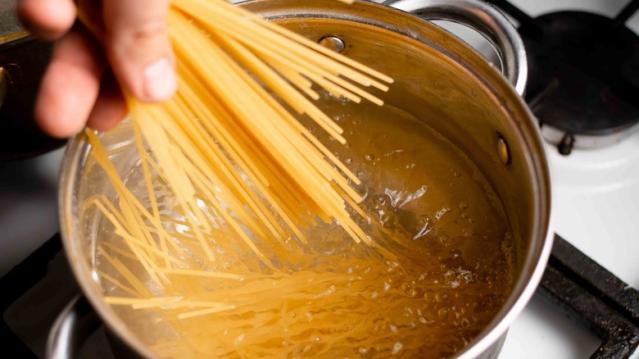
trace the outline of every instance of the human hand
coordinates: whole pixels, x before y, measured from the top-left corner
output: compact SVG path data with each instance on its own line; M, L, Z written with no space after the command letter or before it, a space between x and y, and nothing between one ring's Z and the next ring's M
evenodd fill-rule
M26 27L36 35L48 40L57 40L51 61L42 81L35 109L35 117L43 130L54 137L69 137L81 131L86 125L99 130L107 130L115 126L127 114L122 90L144 102L158 102L170 98L176 90L176 80L174 72L174 59L169 39L166 20L169 4L169 0L83 0L75 2L71 0L18 0L18 12ZM92 32L81 26L73 26L79 9L88 16Z

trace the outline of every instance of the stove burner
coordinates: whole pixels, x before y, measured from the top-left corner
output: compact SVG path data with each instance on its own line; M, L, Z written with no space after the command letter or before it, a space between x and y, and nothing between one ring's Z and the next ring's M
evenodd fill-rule
M624 26L614 27L615 20L598 15L582 12L567 11L547 14L535 19L543 31L540 35L537 31L521 31L529 55L530 73L528 100L543 126L553 127L561 138L548 138L555 143L559 139L560 151L564 154L569 154L573 144L579 147L592 147L596 143L585 143L579 136L589 137L617 135L639 123L639 37Z
M632 128L639 129L639 54L639 36L624 25L639 7L639 0L633 0L613 19L591 13L575 11L565 11L549 13L536 18L531 17L505 0L490 1L500 7L520 22L520 33L525 44L529 62L529 85L526 98L540 122L544 136L550 142L558 145L560 152L567 155L575 148L587 148L600 147L617 142L630 133Z

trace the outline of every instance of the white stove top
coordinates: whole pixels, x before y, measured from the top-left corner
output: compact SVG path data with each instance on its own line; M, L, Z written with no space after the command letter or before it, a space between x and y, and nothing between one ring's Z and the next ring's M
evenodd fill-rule
M568 157L561 156L553 146L546 146L551 166L554 195L553 213L556 232L633 287L639 288L639 132L611 147L594 150L576 150ZM57 171L62 155L60 150L42 157L21 163L1 164L0 179L0 224L3 234L0 240L0 276L24 258L57 231L56 200L56 185ZM588 358L600 344L600 340L584 328L572 322L556 306L546 304L542 298L535 297L512 327L500 358L504 359L563 358ZM533 16L552 11L570 9L587 10L613 17L629 0L514 0L513 3ZM12 175L29 167L29 181ZM639 15L628 22L633 31L639 32ZM632 358L639 359L639 352Z
M547 146L547 152L551 167L553 190L553 212L555 231L579 249L633 287L639 288L639 132L611 147L593 150L576 150L568 157L561 156L553 146ZM602 342L583 327L572 322L555 306L546 304L543 299L536 296L515 323L510 332L500 358L507 359L559 358L566 359L588 358ZM533 16L557 10L585 10L613 17L627 4L628 0L515 0L511 1ZM635 16L626 24L639 34L639 16ZM639 359L639 350L632 358Z
M547 146L547 152L551 166L553 185L553 211L555 230L561 236L630 285L639 289L639 132L620 143L608 148L584 151L576 150L568 157L560 156L554 146ZM600 344L600 340L587 330L568 319L563 312L553 305L548 305L536 295L519 318L515 321L501 355L502 359L565 358L585 358L590 356ZM632 358L639 359L639 351Z

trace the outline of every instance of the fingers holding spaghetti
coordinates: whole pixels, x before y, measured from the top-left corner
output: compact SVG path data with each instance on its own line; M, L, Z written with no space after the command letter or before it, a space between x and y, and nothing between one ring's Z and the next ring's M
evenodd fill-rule
M112 73L106 73L102 80L99 95L88 119L88 126L99 131L106 131L115 127L121 120L125 118L127 110L124 98L115 78Z
M17 5L18 13L24 25L32 32L42 38L49 39L55 39L60 37L66 33L71 27L76 17L76 7L72 0L20 0Z
M104 70L104 65L99 56L99 52L86 34L76 31L72 31L63 37L56 45L51 62L42 80L40 91L35 108L35 115L39 124L44 131L53 136L62 138L72 136L82 130L98 96L100 85L100 79Z

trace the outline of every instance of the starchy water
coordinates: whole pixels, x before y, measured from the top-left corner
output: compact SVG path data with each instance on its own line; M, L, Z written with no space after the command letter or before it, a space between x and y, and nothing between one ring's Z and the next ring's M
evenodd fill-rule
M118 258L140 277L152 295L226 304L225 310L180 320L172 309L134 310L128 307L113 307L120 317L142 341L162 357L242 357L246 358L269 357L381 358L394 357L438 358L454 356L483 330L504 303L513 285L512 238L506 217L493 190L474 164L449 141L411 115L392 106L352 105L329 99L323 108L343 128L348 143L345 147L329 139L318 130L313 130L364 183L356 188L365 195L362 207L369 218L358 218L359 223L381 247L388 249L393 256L383 255L369 246L355 243L337 225L315 224L304 229L310 243L304 245L291 236L277 248L261 247L277 265L275 271L258 265L238 239L229 237L221 238L211 235L216 260L205 260L194 244L193 234L173 199L164 193L161 179L157 178L154 183L166 229L175 235L176 242L184 250L179 260L199 269L242 275L243 280L233 281L210 278L170 277L172 283L159 287L144 276L139 264L122 254ZM144 203L148 202L141 168L137 166L128 172L126 184ZM106 244L105 250L123 247L108 221L100 221L98 244ZM106 295L123 296L122 288L101 277L100 283ZM119 276L111 264L98 255L97 271L112 277ZM214 213L208 211L212 225L224 233L225 222Z

